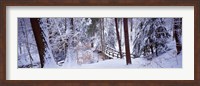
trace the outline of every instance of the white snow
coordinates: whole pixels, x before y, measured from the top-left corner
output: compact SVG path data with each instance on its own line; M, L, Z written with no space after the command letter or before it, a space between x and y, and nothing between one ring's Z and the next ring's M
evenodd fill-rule
M132 60L132 64L128 65L126 65L126 60L124 59L114 59L103 61L97 62L99 63L89 64L85 64L80 66L79 68L181 68L182 66L182 55L180 54L176 57L177 56L173 56L174 51L176 54L176 51L174 50L173 50L169 51L169 52L162 55L150 61L147 60L143 58L130 59Z
M153 60L148 60L141 55L140 54L140 58L131 59L132 64L126 65L126 58L120 59L115 57L112 59L103 60L103 56L101 52L96 50L101 50L101 41L100 30L95 32L94 36L90 37L88 31L92 22L91 18L86 19L84 18L73 18L71 23L71 18L42 18L40 22L42 22L41 26L45 40L47 44L47 48L45 56L45 63L44 68L73 68L77 69L86 68L110 68L108 69L117 68L182 68L182 53L176 56L176 43L173 37L166 39L166 45L169 47L164 49L169 50L161 55L152 59ZM116 37L116 30L114 22L114 18L104 18L103 27L104 25L104 40L105 44L115 50L119 51L119 46ZM143 52L139 47L134 48L136 38L137 38L141 35L136 33L146 34L146 32L142 33L139 28L142 20L146 24L145 18L132 18L134 30L129 29L129 42L130 50L131 54ZM26 42L23 37L22 31L19 30L19 37L18 42L22 43L17 47L22 50L23 53L19 52L18 59L18 66L28 66L31 64L29 56L24 45ZM27 30L30 36L28 36L30 40L27 41L31 42L29 43L34 42L32 46L30 46L31 52L33 59L33 64L39 65L33 67L39 67L40 65L39 57L35 41L30 39L34 39L33 33L31 30L30 19L28 23L24 23L27 28L28 26L30 30ZM119 23L119 31L121 42L121 46L122 52L125 52L125 47L123 23L122 20ZM167 31L173 36L173 19L169 18L164 21L168 23L160 24L167 28ZM145 42L147 39L146 35L142 35L141 39L137 40L140 47L144 46ZM96 29L100 29L100 23L98 23ZM147 25L146 30L149 30L150 26L151 25ZM21 28L25 25L19 25L18 29ZM112 57L112 55L105 54L110 57ZM146 27L144 25L140 28ZM129 24L129 28L132 26ZM73 26L71 24L73 21ZM72 30L71 26L73 28L73 32ZM93 44L93 47L90 45ZM154 35L156 34L152 34L152 36Z
M83 69L100 68L107 69L107 68L111 69L120 68L182 68L182 53L178 55L176 55L176 50L175 49L168 51L168 52L161 55L151 60L147 60L144 58L140 58L130 59L132 60L132 64L126 65L126 61L125 57L124 59L119 59L117 58L108 60L100 61L96 63L90 64L85 64L79 65L64 63L64 65L62 66L58 66L56 67L63 68L67 68L78 69L85 68Z

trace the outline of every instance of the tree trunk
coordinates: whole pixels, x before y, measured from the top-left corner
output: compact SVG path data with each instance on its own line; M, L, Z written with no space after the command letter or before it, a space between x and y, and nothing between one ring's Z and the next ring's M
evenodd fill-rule
M40 58L41 68L45 67L44 66L45 60L44 62L44 57L45 53L43 52L45 52L44 41L43 43L44 38L42 34L42 31L39 24L39 19L37 18L30 18L32 28L36 42L39 54Z
M106 54L105 49L105 43L104 30L104 19L103 17L101 22L102 28L101 27L102 31L102 48L103 56L103 60L107 59L106 58L105 52Z
M179 36L181 36L182 20L181 18L174 18L174 31L173 36L175 39L176 43L177 55L182 51L182 47L181 40Z
M156 44L155 42L155 52L157 57L158 55L158 50L157 52L158 46L157 42Z
M154 55L153 46L151 44L150 47L152 55Z
M64 60L66 60L67 53L67 49L68 45L67 47L67 41L65 41L64 46L64 52L65 56L64 54L65 58ZM65 29L67 32L67 20L68 19L64 18L65 22L64 26L65 24Z
M133 24L132 17L130 23L131 21L131 33L132 34L133 28ZM132 35L131 35L130 39L131 39L131 43L132 41Z
M75 40L75 36L74 38L75 31L74 24L74 20L75 19L71 18L71 25L72 33L72 37L70 37L70 46L71 44L74 48L75 46L74 44Z
M115 18L115 22L116 28L117 37L118 41L119 49L120 58L122 58L121 43L121 40L119 34L118 27L118 23L117 18Z
M128 26L128 19L126 18L125 17L123 23L124 21L124 33L125 43L126 57L126 61L127 65L130 64L131 64L131 60L130 51L129 47L130 49L129 44L129 39Z
M121 19L120 24L121 22L121 28L120 31L121 29L120 33L121 31L120 35L122 40L123 32L122 34L123 30L123 19L121 17L120 21ZM122 42L121 40L121 44L122 46Z
M75 19L71 18L71 26L72 34L76 33L75 32L74 25L74 22L73 24L74 20Z
M100 25L101 29L100 27L101 32L100 30L101 34L100 32L101 42L101 50L103 53L103 46L104 48L103 43L103 30L102 19L100 21Z
M133 22L131 17L130 21L131 25L131 33L133 29Z
M22 53L22 49L21 48L22 44L20 42L19 51L21 55Z

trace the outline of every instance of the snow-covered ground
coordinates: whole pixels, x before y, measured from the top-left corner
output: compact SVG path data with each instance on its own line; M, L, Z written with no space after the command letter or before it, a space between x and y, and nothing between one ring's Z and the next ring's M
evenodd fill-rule
M129 34L129 41L130 53L135 56L140 58L131 59L132 64L126 66L126 58L121 59L117 58L111 59L104 58L103 52L100 52L102 48L102 44L112 48L112 50L119 51L119 47L121 47L122 52L126 52L125 47L123 20L119 20L118 27L119 34L121 41L121 46L118 45L118 41L116 36L116 26L114 18L105 18L101 19L95 18L43 18L40 20L41 24L40 25L43 31L44 39L47 44L45 47L45 57L44 68L76 68L74 69L87 68L91 69L100 68L161 68L182 68L182 53L176 56L176 44L182 44L180 43L176 43L174 37L174 18L133 18L130 20L128 22ZM31 23L29 18L25 19L21 18L23 19L19 19L18 32L19 37L18 42L18 48L20 52L18 52L18 68L33 68L40 68L40 61L37 49L36 43L33 35ZM158 52L159 57L155 57L154 52ZM106 54L107 57L113 57L110 55ZM28 53L29 47L31 53ZM24 34L26 31L28 35ZM172 36L168 37L167 34ZM180 35L180 41L182 42ZM33 60L30 59L32 56ZM27 30L24 28L28 28ZM152 43L156 43L156 45ZM145 55L145 57L142 56Z
M108 60L100 61L96 63L90 64L84 64L80 65L67 63L64 63L63 66L54 66L56 65L49 67L52 68L67 68L82 69L80 68L89 69L94 68L94 69L98 68L105 69L110 68L108 69L123 68L182 68L182 54L176 55L176 50L174 49L169 51L168 52L161 55L151 60L147 60L144 58L140 58L130 59L132 60L132 64L128 65L126 65L126 61L125 57L124 59L119 59L117 58Z
M89 64L75 65L77 64L64 63L62 67L61 65L60 68L87 68L85 69L90 68L112 68L110 69L115 68L182 68L182 53L181 53L178 55L176 55L177 51L176 52L175 43L176 45L175 41L172 41L168 43L168 48L170 49L172 50L170 50L165 53L164 53L161 55L152 59L153 60L148 60L145 58L139 58L131 59L132 63L133 64L127 65L126 64L126 60L125 58L121 59L117 58L101 61L100 61L96 63Z
M44 67L45 68L54 68L73 69L83 69L81 68L88 69L95 69L99 68L102 69L106 69L126 68L182 68L182 53L181 53L178 55L176 55L176 50L174 41L171 41L170 43L169 41L168 48L172 50L170 50L163 54L157 57L155 57L151 60L147 60L146 58L139 58L131 59L132 63L133 64L126 65L126 58L121 59L117 58L104 60L99 60L96 62L88 64L77 64L75 60L70 60L69 58L69 61L65 61L62 65L58 66L53 59L49 59L46 63ZM34 68L38 68L39 66L39 59L34 59L33 64L34 64ZM23 65L29 66L30 63L26 61L27 62L19 62L18 65L21 63L28 63ZM94 54L93 56L95 57L99 57L99 55ZM33 54L34 57L38 57L39 58L37 54ZM69 50L71 54L68 55L76 54ZM29 58L28 56L26 60L29 60ZM69 57L71 57L70 55ZM34 56L35 55L37 56Z
M143 58L130 59L132 60L132 64L128 65L126 65L126 63L125 59L114 59L103 61L97 62L99 63L90 64L86 64L79 66L76 67L79 68L181 68L182 66L182 56L180 53L178 56L174 56L171 54L177 51L172 50L168 53L166 53L154 59L153 59L150 61Z

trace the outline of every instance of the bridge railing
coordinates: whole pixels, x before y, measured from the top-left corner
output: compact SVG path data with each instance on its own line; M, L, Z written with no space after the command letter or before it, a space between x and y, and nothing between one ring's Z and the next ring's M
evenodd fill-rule
M106 45L105 52L104 52L107 56L111 57L115 57L119 58L120 56L120 52L114 49L107 46ZM126 54L125 52L122 52L122 53L123 58ZM131 58L135 58L136 57L132 54L130 54L131 56Z

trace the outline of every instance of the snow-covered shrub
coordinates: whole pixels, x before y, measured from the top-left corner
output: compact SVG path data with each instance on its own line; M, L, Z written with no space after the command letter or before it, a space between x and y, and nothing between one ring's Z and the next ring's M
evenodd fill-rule
M142 21L141 22L138 27L140 31L136 34L138 35L136 39L135 38L134 51L133 53L138 57L143 56L149 56L153 57L154 55L158 56L158 55L163 53L167 50L167 46L166 43L168 42L170 35L171 37L170 32L166 27L164 23L165 23L164 19L158 18L152 18L148 19L148 17L146 20Z
M91 50L85 50L87 51L82 51L81 54L80 53L77 59L77 63L80 64L86 64L93 63L94 58L93 60L94 56L93 58L93 51Z

